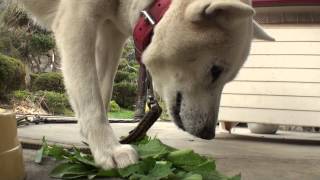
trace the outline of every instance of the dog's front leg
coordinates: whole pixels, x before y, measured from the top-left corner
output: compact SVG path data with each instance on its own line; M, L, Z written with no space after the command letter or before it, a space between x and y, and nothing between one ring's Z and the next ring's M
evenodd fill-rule
M91 12L86 9L82 9L76 4L69 3L72 1L64 1L65 5L58 14L59 19L57 19L53 27L57 42L59 48L62 56L62 67L67 91L74 110L79 121L82 135L86 137L96 163L105 169L117 167L124 167L137 161L137 155L135 150L130 146L124 145L120 145L111 128L107 121L106 112L101 93L95 60L95 49L97 34L97 28L100 22L97 18L95 12ZM79 3L76 0L71 2Z

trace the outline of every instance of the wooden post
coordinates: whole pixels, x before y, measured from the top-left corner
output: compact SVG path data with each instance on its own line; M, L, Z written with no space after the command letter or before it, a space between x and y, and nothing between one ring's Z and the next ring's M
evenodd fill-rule
M22 148L18 140L17 135L17 124L15 114L9 111L4 110L0 108L0 175L1 179L8 179L23 180L25 176L24 161L23 162Z

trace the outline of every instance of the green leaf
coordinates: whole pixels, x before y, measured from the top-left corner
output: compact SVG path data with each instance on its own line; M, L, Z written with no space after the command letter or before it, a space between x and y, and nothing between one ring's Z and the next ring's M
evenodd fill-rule
M132 174L134 175L130 176L129 180L158 180L156 178L145 175L137 174Z
M150 171L149 176L157 178L157 179L166 178L171 174L173 173L172 164L172 163L165 161L157 161L153 169Z
M129 177L129 176L137 173L142 174L140 167L140 164L134 164L132 165L131 165L125 168L121 169L119 169L119 172L120 176L126 178L124 177Z
M52 145L54 146L48 146L46 150L46 154L51 157L56 158L54 159L59 160L68 159L71 155L64 147L56 145Z
M184 170L185 171L190 172L201 175L203 179L208 180L219 180L225 178L225 177L220 175L216 170L215 163L214 161L205 157L195 153L191 150L180 150L172 152L167 156L168 160L172 162L175 166Z
M108 170L101 170L95 175L98 177L120 177L120 175L117 169L110 169Z
M60 179L82 179L88 177L85 175L66 175L62 178Z
M143 137L139 140L138 141L133 143L132 145L139 145L146 144L152 140L149 136L145 136Z
M42 140L42 145L40 149L36 152L35 161L36 163L40 164L42 161L44 155L46 155L46 153L45 153L48 147L45 137L43 137Z
M90 174L94 174L92 173L96 170L82 164L67 163L63 163L61 164L60 164L53 169L50 174L50 177L56 178L73 179L73 178L86 177Z
M89 175L86 177L90 180L95 179L93 178L97 177L97 174L91 174L93 175Z
M142 158L142 159L150 157L155 158L160 158L164 156L170 152L172 150L167 146L165 146L165 145L161 143L161 141L157 139L152 139L154 140L151 140L145 144L142 144L137 146L137 150L139 154L140 158Z
M156 160L152 158L145 158L147 159L142 159L140 164L141 172L143 172L143 174L147 174L149 172L154 168L156 164Z
M122 169L119 169L119 173L121 176L122 177L128 177L135 174L141 175L145 175L154 167L156 163L155 159L151 158L148 158L144 159L136 164L134 164Z
M203 179L201 175L200 174L196 174L191 172L188 172L178 169L174 171L174 174L170 175L168 179L177 180L201 180Z
M121 176L121 177L133 179L144 179L148 180L152 179L156 180L167 177L174 172L171 168L172 166L172 163L164 161L161 161L155 162L155 160L151 158L147 158L137 164L132 165L126 168L118 170Z
M229 180L241 180L241 174L237 175L233 177L227 179Z
M215 171L215 165L213 161L207 160L201 164L196 165L192 166L182 166L185 170L199 173L203 174L201 173L211 172Z
M186 174L188 175L181 180L203 180L203 177L201 175L197 174Z
M209 160L206 158L195 153L191 150L179 150L177 151L171 152L167 157L167 159L173 163L176 166L180 167L184 169L187 168L188 171L190 169L188 168L193 168L196 166L203 166L209 170L209 169L213 170L215 169L215 165L213 160Z
M90 166L97 167L94 162L94 159L92 155L85 154L80 152L77 148L73 148L74 154L72 157L75 158L73 159L79 162Z
M35 161L36 163L40 164L42 162L44 151L44 146L43 146L36 152Z
M227 177L216 171L215 162L211 159L197 154L191 150L177 150L166 145L157 139L152 139L148 137L145 137L133 145L139 153L140 161L136 164L131 165L125 168L117 169L104 170L95 165L93 155L80 153L80 150L74 147L72 150L68 150L58 145L48 146L44 138L42 148L37 153L35 160L37 162L41 162L43 156L47 155L47 156L52 157L58 160L63 160L63 163L55 167L50 174L51 177L63 179L75 179L82 178L93 179L97 177L120 177L133 180L159 180L163 179L182 180L240 180L242 176Z

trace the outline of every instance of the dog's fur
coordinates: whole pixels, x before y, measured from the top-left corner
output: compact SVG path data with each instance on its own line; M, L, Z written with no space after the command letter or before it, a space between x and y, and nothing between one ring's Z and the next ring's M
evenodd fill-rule
M220 95L225 83L233 79L248 56L251 42L253 35L260 39L273 40L251 19L255 12L251 7L250 0L172 0L172 4L162 19L156 27L151 43L143 54L143 61L153 77L155 88L166 101L169 111L178 126L192 134L202 138L209 139L214 137L215 128L219 105ZM109 124L105 124L107 119L105 105L110 99L113 81L124 42L129 37L141 11L151 4L153 0L17 0L43 25L54 32L55 38L62 57L62 67L67 91L70 97L70 101L78 119L81 129L81 133L87 140L97 164L106 169L116 167L124 167L137 161L137 153L130 145L120 145Z

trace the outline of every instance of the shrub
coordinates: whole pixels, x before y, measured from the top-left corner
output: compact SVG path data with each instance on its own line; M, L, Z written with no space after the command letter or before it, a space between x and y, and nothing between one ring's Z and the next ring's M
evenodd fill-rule
M31 73L29 74L30 76L30 85L32 86L33 85L35 81L40 75L35 73Z
M23 101L27 99L27 98L32 96L32 95L29 91L23 90L16 90L18 91L14 91L12 94L12 98L15 100L19 101Z
M37 77L33 75L35 78L32 84L32 90L35 91L43 90L44 91L53 91L62 93L65 91L64 87L63 78L62 74L54 72L49 72L51 73L43 73L38 75L40 76Z
M127 63L125 59L121 59L118 66L118 70L126 70L127 66Z
M112 99L116 101L116 103L120 105L120 107L126 108L129 109L134 109L134 106L136 98L137 85L133 83L125 82L119 82L121 83L116 83L113 88L113 97Z
M21 10L22 9L18 7L18 5L12 3L4 9L2 13L2 19L0 20L4 21L2 22L13 27L29 26L31 20L28 17L26 13Z
M116 74L114 82L117 83L119 83L123 81L130 82L135 82L137 77L138 76L134 73L130 73L125 71L120 70L116 72L118 73Z
M138 78L138 74L136 73L129 73L129 77L128 78L129 82L137 83Z
M21 89L21 88L25 87L25 77L26 73L25 72L25 68L22 62L16 59L0 54L0 97L4 97L9 93L15 90Z
M125 59L121 59L118 67L118 70L125 71L131 73L137 73L139 69L139 63L138 65L136 61L129 61Z
M61 114L59 115L65 114L65 113L70 107L67 96L64 94L56 92L50 91L40 91L35 95L38 97L38 101L42 102L41 103L41 105L44 109L53 114Z
M110 100L109 109L108 111L111 112L119 112L121 109L119 105L113 100L111 102Z
M50 50L54 48L55 46L55 42L52 36L49 34L34 33L30 41L30 46L32 50L36 50L39 53L45 53Z
M42 108L48 112L53 114L64 115L73 115L67 96L64 93L60 93L51 91L44 91L30 92L26 90L18 90L13 92L12 91L11 97L14 102L28 101L36 104L41 105Z

